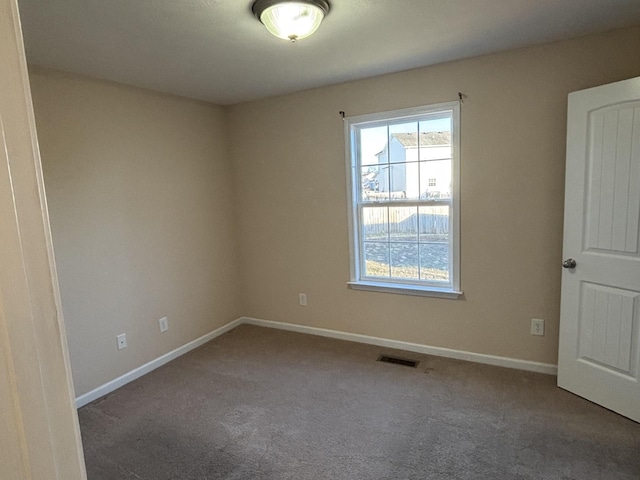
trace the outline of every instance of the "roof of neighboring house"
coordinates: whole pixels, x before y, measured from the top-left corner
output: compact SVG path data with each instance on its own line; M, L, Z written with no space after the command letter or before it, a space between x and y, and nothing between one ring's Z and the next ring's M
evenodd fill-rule
M448 132L420 132L420 147L428 146L451 145L451 132L447 131ZM405 147L414 147L418 146L417 141L417 133L396 133L391 135L391 136L395 138Z

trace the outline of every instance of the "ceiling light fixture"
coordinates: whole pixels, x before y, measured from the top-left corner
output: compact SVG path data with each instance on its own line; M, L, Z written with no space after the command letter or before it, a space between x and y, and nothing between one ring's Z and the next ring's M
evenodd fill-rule
M330 5L326 0L256 0L252 7L253 13L265 26L270 33L279 38L294 42L298 40L309 36L317 30L324 17L329 13Z

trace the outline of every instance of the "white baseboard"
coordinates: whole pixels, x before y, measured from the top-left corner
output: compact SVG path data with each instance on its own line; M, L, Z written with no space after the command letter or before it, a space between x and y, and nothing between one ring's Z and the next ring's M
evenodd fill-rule
M202 345L242 324L247 324L290 331L338 339L396 349L469 361L479 363L552 375L557 375L557 365L483 354L381 338L320 328L247 317L240 317L213 331L135 369L93 390L76 398L76 408L79 408L111 392Z
M91 391L76 398L76 408L79 408L121 387L171 361L223 334L229 331L243 323L243 318L238 318L221 327L163 355L121 376Z
M546 374L557 375L557 365L512 358L470 352L387 339L314 327L272 321L248 317L241 317L241 323L321 336L390 348L450 358L485 364Z

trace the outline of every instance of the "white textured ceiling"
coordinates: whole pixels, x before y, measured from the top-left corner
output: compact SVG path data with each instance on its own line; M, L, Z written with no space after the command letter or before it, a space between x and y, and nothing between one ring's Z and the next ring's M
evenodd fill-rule
M251 14L252 0L19 0L27 54L30 63L221 104L230 104L490 53L579 36L640 23L640 0L330 0L332 9L316 34L294 44L273 37Z

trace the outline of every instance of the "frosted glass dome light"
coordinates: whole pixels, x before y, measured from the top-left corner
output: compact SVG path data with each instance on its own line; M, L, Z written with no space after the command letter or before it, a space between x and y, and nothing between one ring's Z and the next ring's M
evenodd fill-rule
M265 26L270 33L279 38L294 42L309 36L315 32L329 10L329 2L322 0L257 0L253 5L252 10L254 14Z

